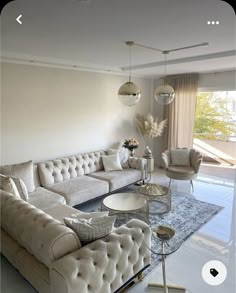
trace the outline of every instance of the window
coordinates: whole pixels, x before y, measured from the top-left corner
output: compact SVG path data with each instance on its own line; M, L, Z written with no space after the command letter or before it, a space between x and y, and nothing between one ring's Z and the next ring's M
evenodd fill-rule
M211 140L232 141L236 141L236 91L216 91L214 92L198 92L197 96L197 100L195 116L194 137L195 138Z

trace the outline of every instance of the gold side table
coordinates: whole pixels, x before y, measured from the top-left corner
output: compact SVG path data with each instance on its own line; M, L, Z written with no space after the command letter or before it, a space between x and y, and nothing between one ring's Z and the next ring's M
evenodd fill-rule
M156 214L163 214L169 212L171 208L171 192L170 188L157 184L151 183L147 183L137 188L136 191L137 193L142 195L148 200L149 204L149 213Z

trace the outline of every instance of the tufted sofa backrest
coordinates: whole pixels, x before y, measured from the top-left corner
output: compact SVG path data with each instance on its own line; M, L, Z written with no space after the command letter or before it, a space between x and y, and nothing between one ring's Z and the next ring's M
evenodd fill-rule
M24 248L31 254L35 256L42 263L49 267L53 261L57 260L81 247L80 241L76 233L68 227L67 227L61 222L53 218L41 210L18 198L6 192L0 190L1 204L1 227Z
M68 157L38 163L38 167L39 175L42 186L46 187L57 183L91 173L97 171L104 169L101 156L107 153L104 151L98 151L96 152L86 153Z

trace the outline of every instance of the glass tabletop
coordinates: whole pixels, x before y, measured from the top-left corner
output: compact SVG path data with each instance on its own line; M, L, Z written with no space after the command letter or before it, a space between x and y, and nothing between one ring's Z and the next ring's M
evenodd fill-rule
M156 229L153 229L152 232L151 243L151 247L149 247L149 250L155 254L162 255L169 255L173 253L178 250L184 241L180 238L179 237L177 231L171 239L167 240L161 240L157 235L155 232Z
M113 194L106 197L103 201L103 205L109 209L113 210L122 211L133 211L141 209L145 207L147 203L146 198L145 200L142 196L135 193L116 193L118 194Z
M141 194L146 195L150 197L160 197L168 194L169 192L169 188L166 187L158 184L151 183L147 183L137 188L136 192Z

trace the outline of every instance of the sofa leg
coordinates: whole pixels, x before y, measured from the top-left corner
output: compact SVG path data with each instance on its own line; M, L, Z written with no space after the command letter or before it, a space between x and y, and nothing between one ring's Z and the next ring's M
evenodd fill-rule
M137 277L138 281L141 281L144 277L144 273L142 272L140 273L139 273Z
M191 179L190 181L192 189L192 193L194 191L193 182Z
M127 293L129 289L130 289L140 281L142 281L144 277L144 273L142 272L140 272L126 287L121 289L121 290L118 291L118 293Z

